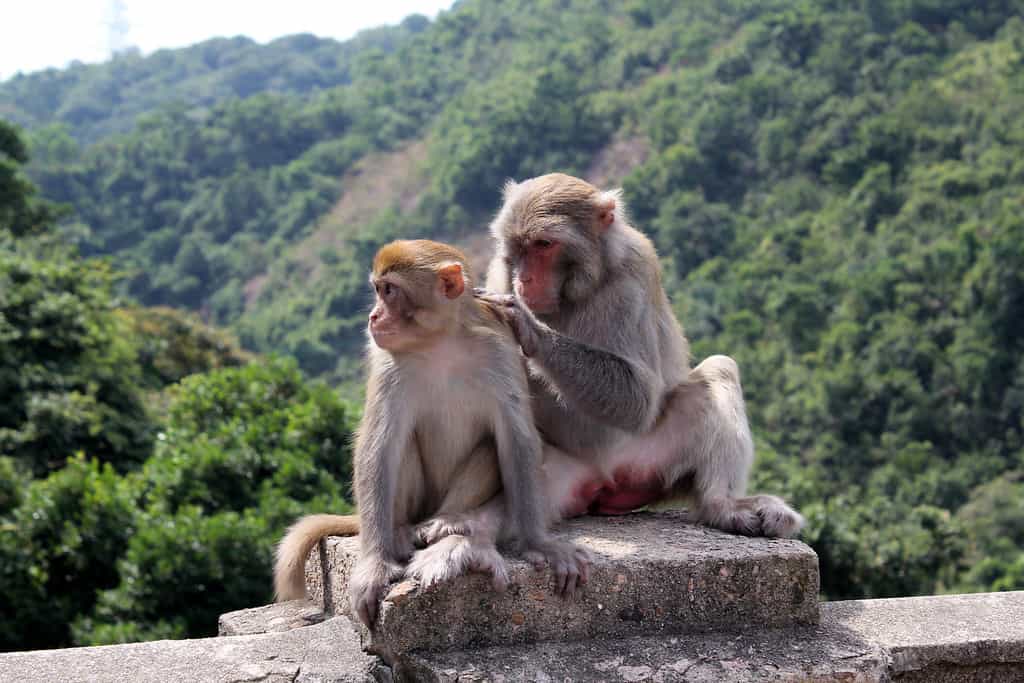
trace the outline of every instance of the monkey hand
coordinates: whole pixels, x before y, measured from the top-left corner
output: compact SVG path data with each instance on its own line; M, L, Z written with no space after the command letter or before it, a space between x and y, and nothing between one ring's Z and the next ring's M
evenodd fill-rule
M590 553L585 549L570 542L550 539L526 544L523 554L524 558L538 570L542 570L546 564L551 567L555 580L555 593L565 597L572 597L579 588L588 581L589 575Z
M533 314L512 295L491 293L481 289L474 289L474 296L492 305L510 326L525 356L532 357L537 353L541 342L546 333L550 334L550 329L535 318Z
M357 563L353 570L349 583L349 592L352 612L371 630L376 619L380 601L386 592L389 583L402 577L405 569L396 563L389 562L379 557L364 555Z

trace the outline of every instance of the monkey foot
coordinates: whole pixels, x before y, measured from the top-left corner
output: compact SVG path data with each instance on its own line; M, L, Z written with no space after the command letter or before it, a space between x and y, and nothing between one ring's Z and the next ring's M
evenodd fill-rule
M499 593L505 590L509 582L508 568L504 559L491 542L474 543L472 539L461 535L450 535L422 550L416 552L405 573L406 577L415 579L424 587L428 587L451 580L470 571L488 574L492 577L492 587Z
M440 515L420 524L415 528L414 537L418 547L424 547L435 543L448 536L457 535L468 536L472 535L472 527L466 515Z

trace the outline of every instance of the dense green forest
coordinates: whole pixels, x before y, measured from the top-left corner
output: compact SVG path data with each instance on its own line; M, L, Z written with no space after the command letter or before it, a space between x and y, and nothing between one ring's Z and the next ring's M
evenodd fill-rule
M398 235L456 240L483 263L489 248L484 234L504 180L560 170L623 187L633 221L653 238L663 257L666 285L698 357L725 352L740 361L758 448L754 487L788 496L809 518L803 537L819 554L827 599L1024 588L1024 123L1024 0L698 1L463 0L431 22L419 16L341 44L301 35L262 46L237 38L0 82L0 114L21 128L0 127L0 394L0 547L0 648L42 647L212 633L217 612L268 600L271 545L288 520L305 510L345 509L348 492L348 436L356 411L368 258L379 244Z

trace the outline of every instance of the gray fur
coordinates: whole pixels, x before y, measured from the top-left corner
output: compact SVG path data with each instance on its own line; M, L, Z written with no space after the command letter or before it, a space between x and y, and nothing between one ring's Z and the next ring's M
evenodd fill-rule
M498 589L507 581L507 570L496 546L499 539L516 540L524 551L544 556L558 571L574 577L569 592L586 569L578 566L575 545L551 539L547 528L550 520L541 484L542 443L532 419L526 373L509 328L467 290L449 302L443 294L415 299L416 312L408 317L409 334L422 334L422 341L401 346L402 351L388 352L370 341L367 352L369 369L366 405L356 440L354 486L360 517L361 555L349 583L353 610L368 626L374 622L378 603L389 582L406 574L428 585L471 570L490 572ZM410 275L390 273L394 286L409 288ZM414 541L430 545L415 551ZM414 301L414 297L401 296L394 301Z
M506 201L490 228L496 239L496 254L488 272L487 289L497 293L512 293L518 257L526 236L558 239L566 254L557 273L560 295L557 311L536 318L516 296L491 296L491 300L503 305L529 360L534 415L543 437L566 457L586 460L594 469L577 468L581 476L609 477L621 467L657 468L668 494L686 494L694 500L698 518L709 525L739 533L778 536L796 535L804 520L779 498L764 495L744 497L747 478L754 454L737 365L727 356L714 356L690 370L688 344L661 285L659 261L651 242L627 223L617 194L615 216L607 230L579 224L579 218L593 202L609 196L575 178L553 174L506 187ZM577 206L560 224L552 214L570 203L575 191ZM572 486L548 483L548 491L572 491ZM555 500L555 509L572 509L571 501ZM545 201L548 193L558 197L555 203ZM544 226L562 226L554 233ZM575 236L565 226L574 224ZM564 466L559 472L576 472Z

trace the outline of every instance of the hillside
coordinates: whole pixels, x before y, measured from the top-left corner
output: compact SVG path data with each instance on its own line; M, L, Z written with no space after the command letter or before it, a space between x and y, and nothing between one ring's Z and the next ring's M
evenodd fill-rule
M155 102L127 88L121 108L97 114L81 131L49 125L64 119L22 114L34 159L27 168L46 196L72 207L60 230L88 256L107 256L126 275L121 290L142 304L185 308L234 331L249 350L294 356L306 373L339 384L358 380L370 255L395 235L454 239L485 261L484 226L497 206L502 182L558 169L623 186L632 217L654 240L663 258L666 284L698 357L726 352L739 360L759 448L755 486L789 496L809 518L805 539L820 553L824 594L833 598L1024 588L1024 164L1024 1L870 0L860 3L735 0L719 3L636 0L628 2L464 0L432 22L417 21L388 33L386 43L296 43L296 60L313 70L303 91L268 85L255 94L220 86L206 99L195 100L196 83L147 65L181 99ZM0 99L25 112L65 75L59 72L0 84ZM120 68L116 60L88 71L102 81ZM174 50L161 59L190 61L199 53ZM254 82L275 83L272 61ZM288 59L287 39L270 45ZM124 129L127 112L147 112ZM210 77L222 85L231 79L216 69Z
M50 69L26 75L22 73L0 84L0 117L25 127L61 126L79 143L91 144L111 135L127 133L134 128L139 117L177 103L197 113L227 98L243 98L262 93L276 93L300 97L350 82L353 59L372 51L390 52L395 44L427 26L425 17L412 16L398 26L365 31L345 43L308 35L288 36L263 45L243 36L212 39L180 50L163 49L144 57L134 50L124 51L105 64L75 64L65 69Z

